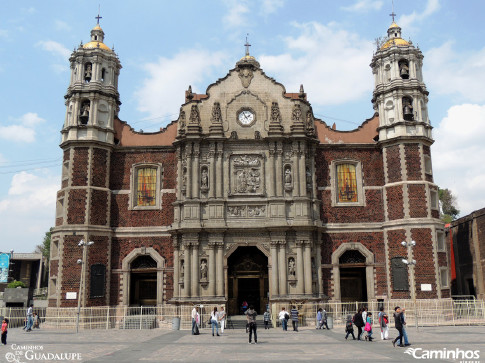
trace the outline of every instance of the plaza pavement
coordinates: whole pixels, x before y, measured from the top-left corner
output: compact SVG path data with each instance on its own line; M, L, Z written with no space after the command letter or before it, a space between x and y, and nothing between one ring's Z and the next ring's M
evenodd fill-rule
M264 330L263 326L258 326L258 344L248 345L248 337L244 330L227 329L221 337L212 337L210 330L204 329L199 336L192 336L190 331L142 330L98 330L82 331L77 334L72 331L35 330L28 333L19 328L9 329L7 346L0 346L0 361L9 363L46 362L47 360L36 360L33 352L39 354L52 354L81 353L81 362L264 362L272 361L281 362L320 362L324 361L335 362L396 362L417 361L413 356L404 353L406 348L393 347L391 341L381 341L379 334L374 333L376 340L372 342L344 340L344 327L337 327L331 331L301 328L299 332L288 331L284 332L279 329ZM480 350L480 360L467 360L485 362L485 327L462 327L433 327L419 328L418 332L413 327L407 327L412 348ZM396 329L391 329L390 336L396 337ZM14 353L17 360L11 359ZM434 360L434 362L451 360ZM30 347L31 353L26 352Z

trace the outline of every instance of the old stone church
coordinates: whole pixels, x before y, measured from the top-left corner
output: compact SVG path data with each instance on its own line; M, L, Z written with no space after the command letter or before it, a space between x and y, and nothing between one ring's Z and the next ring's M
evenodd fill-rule
M393 22L370 62L375 84L369 118L353 131L339 131L313 116L310 96L301 88L292 93L264 72L258 60L247 52L226 75L209 85L203 95L187 91L177 119L158 133L137 132L118 116L121 103L117 85L121 64L116 53L104 44L104 33L98 23L91 31L91 41L80 45L70 56L71 76L65 100L67 109L60 146L63 152L61 188L57 194L56 226L52 235L49 292L49 306L77 306L76 292L81 291L82 306L225 303L230 313L236 313L244 300L261 310L268 302L313 301L371 301L414 297L421 299L449 297L448 257L438 207L438 188L433 179L430 147L433 142L427 110L428 94L422 76L423 56L419 49L401 37L401 28ZM80 240L95 243L80 247ZM86 282L80 290L80 273ZM82 269L78 259L85 261Z

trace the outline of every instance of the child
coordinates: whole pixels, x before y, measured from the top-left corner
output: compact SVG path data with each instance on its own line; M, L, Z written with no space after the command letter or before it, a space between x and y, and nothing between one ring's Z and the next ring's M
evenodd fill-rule
M347 315L346 328L345 330L347 334L346 333L345 339L347 340L349 334L351 334L353 338L353 340L356 340L354 333L352 317L351 315Z
M7 344L7 333L9 320L6 318L5 318L2 323L1 332L1 343L5 345Z
M372 341L372 313L368 311L366 319L366 324L365 329L367 332L368 333L366 337L365 338L366 341Z

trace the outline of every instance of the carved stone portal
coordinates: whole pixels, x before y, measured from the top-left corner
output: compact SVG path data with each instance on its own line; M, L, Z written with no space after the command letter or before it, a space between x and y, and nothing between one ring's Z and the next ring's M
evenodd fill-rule
M232 194L242 194L246 195L251 194L261 194L263 190L261 183L262 177L261 167L262 165L261 156L257 155L239 155L231 157L231 166L233 179L232 186Z

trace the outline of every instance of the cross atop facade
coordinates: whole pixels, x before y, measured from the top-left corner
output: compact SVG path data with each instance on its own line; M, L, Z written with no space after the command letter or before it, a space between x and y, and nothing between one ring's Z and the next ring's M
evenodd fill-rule
M248 42L248 35L250 34L247 34L246 39L246 45L245 43L246 51L246 56L249 56L249 47L251 46Z
M394 3L392 0L392 13L388 15L392 17L392 18L393 23L395 19L394 19L396 15L394 12Z
M98 7L98 15L94 18L97 19L97 23L99 26L99 21L102 17L100 15L100 7Z

